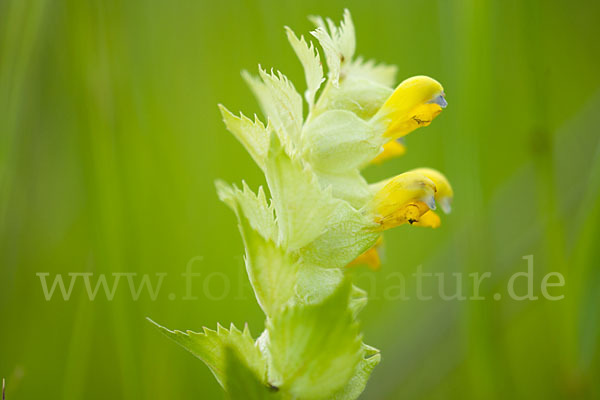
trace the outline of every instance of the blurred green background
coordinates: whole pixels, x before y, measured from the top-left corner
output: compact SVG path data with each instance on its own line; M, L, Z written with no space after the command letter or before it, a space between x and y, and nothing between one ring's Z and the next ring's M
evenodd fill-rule
M7 378L7 399L220 399L222 392L207 367L159 334L144 318L148 316L171 328L199 330L203 326L248 322L255 336L263 329L263 316L254 300L241 263L243 249L233 214L216 197L213 180L246 181L255 188L264 181L261 172L221 123L217 102L250 115L259 108L240 78L240 69L255 70L257 64L280 69L304 91L302 70L284 36L284 24L305 35L312 27L305 16L316 14L340 19L344 7L351 9L358 34L358 54L399 66L399 80L422 73L442 81L450 105L432 125L407 137L407 155L364 172L371 182L423 165L445 171L456 191L454 209L437 231L400 226L386 235L386 261L380 272L356 269L357 280L373 297L361 317L366 342L382 349L383 361L375 370L363 399L600 399L600 200L600 5L594 1L539 0L339 1L100 1L0 0L0 376ZM62 273L76 272L152 274L167 273L155 302L145 292L134 302L123 280L112 302L102 295L90 302L82 285L76 284L69 302L56 295L46 302L37 272ZM389 298L399 271L409 277L419 264L428 272L492 272L480 290L486 301L402 301ZM523 256L534 255L536 295L543 275L553 270L565 274L566 286L552 291L567 296L562 301L494 301L491 294L504 291L510 275L527 268ZM181 299L187 292L181 274L193 259L195 301Z

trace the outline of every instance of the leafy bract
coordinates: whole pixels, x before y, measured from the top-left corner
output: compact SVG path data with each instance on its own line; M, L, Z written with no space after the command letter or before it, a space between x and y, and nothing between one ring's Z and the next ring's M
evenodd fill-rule
M247 326L241 331L232 324L229 330L218 324L216 331L207 328L203 328L203 332L183 331L176 330L172 331L150 320L160 331L200 359L207 365L218 381L223 386L225 381L226 353L227 348L236 353L247 369L251 371L256 377L262 381L266 381L266 362L261 352L255 344L253 339Z
M340 78L340 74L343 64L350 61L354 55L356 42L354 26L349 11L345 9L344 14L344 18L339 27L334 24L332 20L328 19L325 21L319 17L312 17L311 19L318 29L310 33L317 38L324 51L329 70L329 77L330 81L333 86L338 86Z
M391 87L395 86L396 82L397 67L394 65L388 65L381 63L377 63L373 60L369 60L365 61L362 57L358 57L349 63L347 67L348 74L353 76L365 78L371 81L387 87Z
M305 97L310 109L312 109L316 93L324 80L322 66L318 51L313 47L312 43L308 44L302 35L299 40L290 28L286 27L287 36L289 41L298 57L303 67L305 75L307 86Z
M284 144L288 148L288 141L295 144L299 142L303 122L302 105L302 99L295 89L292 83L280 72L276 73L272 71L269 73L259 67L259 79L245 72L243 76L256 96L264 112L275 128Z
M225 124L227 128L242 144L260 168L264 168L264 163L268 152L270 127L265 125L255 116L254 122L242 114L238 117L233 114L222 105L218 105L220 110Z
M304 266L299 271L295 290L298 301L302 304L313 304L321 302L333 294L342 283L344 279L344 275L340 269L334 268L325 268L309 264Z
M367 305L368 301L368 296L366 291L352 284L352 286L349 303L349 307L355 319L361 310Z
M265 173L276 212L279 229L280 244L290 251L296 250L308 244L322 233L333 210L342 202L338 199L334 199L329 190L322 190L316 177L310 167L297 158L291 158L281 146L277 137L272 135Z
M298 271L296 288L295 289L298 302L302 304L314 304L322 302L334 293L344 281L344 275L340 269L336 268L325 268L312 265L305 265ZM356 318L357 314L362 310L367 303L367 293L363 290L352 284L349 301L349 308L352 312L353 317Z
M364 358L360 361L355 370L354 374L348 383L339 391L334 394L331 398L331 400L354 400L358 398L363 391L365 387L373 369L379 364L381 357L379 350L373 347L363 344L364 354Z
M298 260L272 241L266 239L253 229L243 218L240 225L246 248L246 256L245 261L249 278L260 306L268 317L275 315L282 307L293 298L296 281L296 276L299 266Z
M245 182L242 182L243 191L234 186L230 186L223 181L217 180L215 183L219 197L226 204L235 212L238 218L245 217L253 230L257 231L263 238L273 241L277 241L278 229L275 220L273 207L267 204L266 196L262 187L259 187L258 194L254 194Z
M275 388L265 385L261 380L240 358L234 349L229 346L225 348L226 372L225 389L227 394L227 398L233 400L278 400L282 399L280 395Z
M339 84L342 54L339 51L335 42L324 27L319 27L310 33L316 38L317 38L324 52L328 68L328 72L329 80L333 86L338 86Z
M243 182L243 191L219 181L217 181L217 189L221 200L230 205L237 214L241 233L243 237L246 251L245 263L250 280L259 304L267 316L270 316L293 297L298 267L298 260L277 244L277 228L274 218L272 207L268 206L263 189L259 188L258 195L255 195L247 185Z
M343 388L353 375L356 368L363 356L358 325L354 320L348 306L350 290L350 284L346 281L330 296L318 304L298 305L284 309L282 313L269 320L267 324L270 340L271 367L279 381L273 384L290 393L293 397L306 400L324 400Z

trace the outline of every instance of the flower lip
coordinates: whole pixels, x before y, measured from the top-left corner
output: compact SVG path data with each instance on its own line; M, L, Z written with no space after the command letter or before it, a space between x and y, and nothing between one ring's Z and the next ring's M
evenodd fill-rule
M430 104L436 104L440 106L442 108L446 108L448 104L445 98L445 93L441 92L443 93L437 95L427 103Z

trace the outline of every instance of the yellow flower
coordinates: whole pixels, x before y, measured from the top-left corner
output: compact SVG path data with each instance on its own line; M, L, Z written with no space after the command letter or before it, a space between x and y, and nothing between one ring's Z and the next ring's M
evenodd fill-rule
M401 138L396 140L393 140L387 143L383 147L383 151L374 158L371 162L373 164L380 164L390 159L402 156L406 152L406 148Z
M449 212L453 194L452 188L445 176L433 169L421 168L404 173L390 179L371 186L375 193L367 209L371 214L381 230L389 229L407 223L418 226L423 226L435 228L440 225L440 217L434 212L437 201L445 212Z
M403 136L420 127L429 125L435 117L441 113L442 109L447 106L443 87L440 83L433 79L425 76L415 76L404 81L399 85L374 117L383 122L386 128L384 133L384 137L395 139Z
M439 227L441 223L440 217L435 212L437 202L445 213L449 213L453 195L453 190L447 178L437 170L426 168L419 168L399 175L393 178L371 185L374 195L366 210L379 226L378 230L386 230L406 223L416 226L435 228ZM381 259L382 235L372 247L363 253L347 266L365 265L374 270L379 270L381 263Z

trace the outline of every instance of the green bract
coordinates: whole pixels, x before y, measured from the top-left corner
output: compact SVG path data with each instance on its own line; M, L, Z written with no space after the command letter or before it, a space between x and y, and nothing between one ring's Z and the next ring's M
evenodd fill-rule
M237 215L246 250L245 264L258 303L266 315L266 329L255 341L246 326L244 330L218 328L216 332L207 329L202 333L171 331L161 327L162 331L206 363L232 399L258 399L355 400L363 390L371 372L381 359L378 350L363 343L356 317L367 301L366 293L353 285L342 269L377 244L383 230L406 221L419 222L420 216L434 209L436 204L422 202L420 181L432 182L429 190L435 190L434 174L423 170L431 179L415 172L399 181L412 191L403 194L401 187L392 191L386 182L369 186L359 171L380 154L385 144L393 140L384 133L396 121L408 120L406 125L393 126L393 133L410 130L416 122L410 115L437 114L442 92L437 91L438 83L429 78L417 78L394 92L395 68L353 58L355 50L354 26L347 10L339 28L332 21L313 18L317 28L311 33L320 43L329 70L325 80L319 52L313 45L286 28L288 39L305 69L307 116L303 115L303 98L281 72L268 72L259 67L258 76L242 73L257 98L267 122L236 115L219 105L227 129L240 141L265 175L270 201L262 187L255 193L244 182L241 189L218 180L216 185L219 196ZM406 93L406 105L394 93Z

